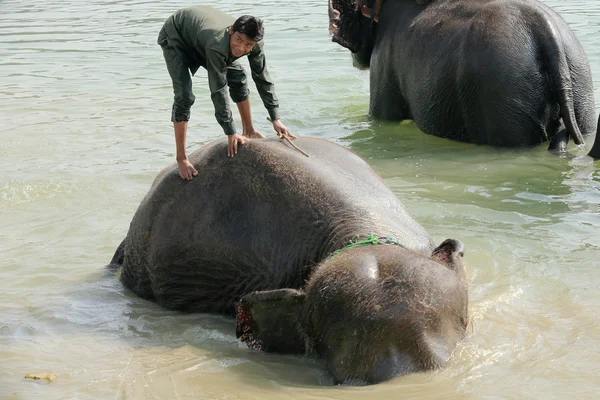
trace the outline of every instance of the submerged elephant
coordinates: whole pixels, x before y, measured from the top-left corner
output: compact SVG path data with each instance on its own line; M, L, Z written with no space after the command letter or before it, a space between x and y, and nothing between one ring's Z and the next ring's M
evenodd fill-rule
M355 67L370 68L370 112L373 116L391 120L414 120L423 132L436 136L479 144L502 146L526 146L551 141L550 148L564 148L571 136L576 144L582 144L585 136L595 132L596 124L592 77L586 55L574 34L561 17L549 7L536 0L418 0L383 0L378 23L372 23L355 5L356 0L329 0L330 25L334 41L351 50ZM373 0L359 0L360 4L373 5Z
M159 174L134 215L127 234L111 261L111 267L121 267L121 282L141 297L152 300L169 309L237 315L237 336L252 348L281 353L314 353L322 359L337 383L377 383L398 375L443 366L465 333L468 322L468 299L461 241L448 239L435 249L429 235L407 212L402 204L367 163L346 148L322 139L300 138L294 142L309 154L308 158L277 138L248 141L234 158L226 157L227 140L214 141L189 157L200 174L189 182L180 179L173 164Z

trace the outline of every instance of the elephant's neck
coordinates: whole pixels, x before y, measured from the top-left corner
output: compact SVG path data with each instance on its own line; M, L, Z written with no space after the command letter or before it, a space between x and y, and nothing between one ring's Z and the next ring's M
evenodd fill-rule
M408 247L398 240L392 237L386 236L379 236L374 234L370 234L365 238L361 238L361 235L356 235L351 239L347 245L340 249L332 253L328 258L333 258L337 256L346 250L351 248L372 245L397 245L402 247L408 250Z
M391 233L378 224L374 223L372 224L359 224L355 226L346 226L337 229L329 235L328 241L326 240L327 244L323 249L322 260L330 257L336 253L346 248L355 247L366 243L376 244L380 242L395 242L403 247L408 248L398 240L389 235Z

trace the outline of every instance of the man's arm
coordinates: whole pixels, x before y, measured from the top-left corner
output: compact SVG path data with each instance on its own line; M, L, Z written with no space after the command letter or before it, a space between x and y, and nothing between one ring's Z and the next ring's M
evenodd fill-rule
M238 152L238 144L243 144L246 139L236 134L231 111L229 105L229 100L227 96L227 66L224 58L218 53L209 51L207 55L207 65L209 85L211 96L215 110L215 116L228 138L228 148L227 153L229 157L233 157Z
M216 119L223 129L226 135L231 135L236 133L235 126L233 122L232 114L229 105L229 101L227 91L227 66L224 58L219 54L215 52L207 51L207 66L209 86L211 94L211 98L214 106Z
M296 138L280 120L278 99L275 94L274 84L271 79L267 69L265 56L263 49L263 42L259 41L255 46L249 57L249 62L252 73L252 77L256 85L257 89L265 107L269 113L269 117L273 124L274 129L280 138L286 137L294 139Z
M199 174L187 157L186 150L186 141L188 121L180 121L178 122L174 122L175 137L176 143L176 158L180 177L186 180L190 180L194 176Z
M275 86L271 79L266 65L266 61L263 49L263 42L259 41L254 47L248 58L252 74L252 77L256 85L259 94L262 100L264 105L267 110L272 121L280 120L279 111L279 102L275 92Z

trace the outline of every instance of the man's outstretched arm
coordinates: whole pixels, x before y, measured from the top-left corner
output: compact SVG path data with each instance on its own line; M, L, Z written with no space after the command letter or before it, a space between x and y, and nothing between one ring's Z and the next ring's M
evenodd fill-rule
M190 180L193 176L197 176L198 172L188 159L186 152L186 142L188 121L180 121L178 122L174 122L174 126L176 146L176 158L180 177L186 180Z
M215 116L218 122L222 127L225 133L228 137L228 156L232 157L237 154L238 144L244 144L245 138L236 134L235 126L233 122L232 114L229 105L229 100L227 96L227 66L225 60L217 53L209 53L207 60L207 66L209 86L215 111Z
M266 61L263 49L263 43L261 41L256 44L248 57L253 79L263 103L269 114L269 118L273 122L273 126L279 137L287 136L292 138L296 138L280 120L279 109L279 102L275 92L275 86L271 79L266 65Z

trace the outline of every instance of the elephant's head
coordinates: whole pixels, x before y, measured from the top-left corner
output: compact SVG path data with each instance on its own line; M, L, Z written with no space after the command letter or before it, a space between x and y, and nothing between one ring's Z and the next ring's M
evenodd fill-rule
M395 245L382 245L351 248L321 263L309 279L304 291L289 289L255 292L244 297L238 305L237 316L237 336L252 348L270 352L293 353L313 352L324 361L336 383L363 384L378 383L399 375L440 367L447 361L459 340L463 338L468 322L467 287L463 263L463 244L450 238L437 247L429 258Z
M373 48L373 42L376 29L376 24L372 24L370 20L362 15L360 8L361 5L373 6L376 0L328 0L329 22L329 27L332 37L332 41L337 43L351 51L355 66L362 69L370 68L370 59Z
M329 28L333 41L350 50L352 54L354 66L361 69L366 69L370 67L370 61L375 41L375 37L378 24L372 22L370 17L364 16L360 7L365 6L374 10L376 4L376 0L328 0ZM425 5L432 0L413 0L416 4Z

